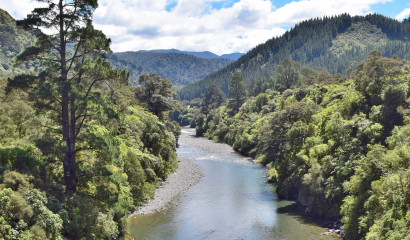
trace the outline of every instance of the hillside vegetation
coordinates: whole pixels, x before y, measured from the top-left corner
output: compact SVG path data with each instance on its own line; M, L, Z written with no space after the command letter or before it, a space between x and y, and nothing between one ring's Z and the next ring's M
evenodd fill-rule
M24 72L29 71L37 71L37 65L33 63L27 63L21 66L17 67L14 66L14 61L15 57L23 51L27 47L33 44L35 40L35 37L29 33L17 27L14 19L4 10L0 9L0 76L10 76Z
M325 80L312 70L313 75L301 77L295 87L279 91L271 89L249 98L237 109L236 91L245 88L237 83L241 76L235 73L229 85L229 102L211 110L195 102L178 118L186 123L191 117L191 124L196 125L197 133L215 141L229 143L236 151L254 158L268 167L268 180L277 184L277 192L280 197L294 200L306 208L306 212L342 221L345 239L366 239L370 240L393 239L407 239L410 232L410 102L410 62L395 58L385 58L378 52L372 52L367 60L360 63L350 79L340 80L340 76L328 74ZM209 101L210 97L206 94L201 102Z
M313 19L301 22L281 36L273 38L253 49L233 63L222 69L209 75L204 79L181 90L180 95L181 99L193 99L201 96L209 85L216 84L226 93L228 92L228 82L233 73L241 72L248 86L259 79L271 76L275 73L276 67L282 59L289 58L302 64L320 71L326 70L331 73L346 73L351 65L364 60L371 50L379 50L383 56L390 57L394 55L407 60L410 53L410 20L406 19L402 22L376 14L352 17L347 14L338 16Z
M138 77L142 74L150 74L154 73L171 81L175 85L186 85L200 80L209 74L222 68L232 62L232 60L221 58L206 59L183 53L144 52L125 52L121 53L115 53L110 56L109 60L116 69L126 69L131 73L130 80L132 84L136 84Z
M98 5L96 1L71 0L56 4L52 1L42 1L46 7L34 9L25 19L17 21L18 25L36 36L35 44L24 49L24 44L19 45L26 40L15 33L28 37L27 33L15 28L16 24L9 15L1 12L12 28L2 29L2 49L8 49L7 58L25 66L35 59L42 67L35 72L11 72L14 76L0 78L0 239L51 239L55 240L70 239L117 239L124 235L128 216L138 206L154 197L156 187L178 166L176 150L180 128L178 124L169 120L168 111L179 104L171 99L176 95L169 81L154 75L143 75L140 79L141 87L129 86L129 74L122 70L114 70L106 60L111 40L92 26L92 13Z

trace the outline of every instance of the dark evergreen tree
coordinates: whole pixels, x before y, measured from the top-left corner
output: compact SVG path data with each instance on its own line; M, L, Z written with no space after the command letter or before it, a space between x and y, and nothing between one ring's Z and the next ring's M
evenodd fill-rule
M246 89L246 84L241 74L239 73L235 73L232 77L229 86L229 100L228 107L235 113L239 111L239 109L245 101L246 99L247 94Z
M288 58L284 58L278 65L275 73L277 78L277 82L279 90L285 90L290 88L299 82L300 78L300 63L293 61Z
M210 85L207 89L202 99L201 108L201 112L206 115L210 112L210 110L217 108L225 101L225 95L221 89L215 85Z
M67 193L76 193L77 181L77 171L76 154L79 150L77 146L77 140L85 123L91 114L89 110L89 102L98 98L93 91L95 86L114 80L128 81L128 74L124 72L119 72L112 70L110 64L104 61L106 54L111 52L109 47L111 42L101 31L94 29L92 22L92 14L98 5L97 0L76 0L66 1L38 0L47 4L46 7L34 9L24 20L18 21L18 25L35 33L37 37L36 45L28 48L17 58L20 63L32 59L38 59L42 61L44 71L37 76L22 75L10 80L7 87L26 87L33 84L37 87L30 88L32 98L39 110L50 110L55 112L54 119L61 128L60 134L63 142L62 146L64 154L63 161L64 179Z
M173 105L171 101L173 97L177 97L172 87L172 83L168 80L162 78L155 74L148 75L144 74L139 77L139 83L141 85L137 88L136 97L143 103L147 104L148 109L156 115L162 119L165 117L163 114L165 112L173 109Z

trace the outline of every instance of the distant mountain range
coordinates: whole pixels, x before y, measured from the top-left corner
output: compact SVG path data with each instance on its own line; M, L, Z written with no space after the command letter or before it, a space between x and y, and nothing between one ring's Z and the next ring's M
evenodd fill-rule
M109 60L115 69L126 69L131 73L130 84L136 84L140 74L146 74L155 73L170 80L175 86L183 86L200 80L212 73L226 66L243 54L239 53L235 53L219 56L210 52L195 52L181 51L174 49L168 50L159 50L132 52L115 53L109 56ZM0 9L0 76L12 76L24 72L34 72L38 71L38 65L34 62L26 63L20 66L14 66L14 58L27 47L32 45L35 41L35 37L29 33L17 27L16 22L6 11Z
M108 59L115 69L126 69L131 73L130 80L132 84L137 84L138 79L141 74L148 74L155 73L162 77L167 79L177 86L185 85L199 81L211 73L217 71L231 63L232 60L224 58L203 58L195 56L191 54L180 53L177 49L170 52L166 50L158 50L156 51L147 51L129 52L113 53Z
M175 49L162 49L160 50L142 50L138 52L150 52L169 53L182 53L195 56L197 57L209 59L218 58L224 58L229 59L235 61L245 53L233 53L220 55L220 56L211 52L207 51L200 52L186 51L182 51Z
M155 73L164 78L166 78L172 82L178 89L182 86L194 83L204 78L211 73L223 68L243 55L242 53L237 53L225 54L220 56L208 51L198 52L186 51L182 51L175 49L160 49L158 50L144 50L133 52L121 52L113 53L109 58L109 60L115 69L126 69L131 73L130 80L132 84L136 84L140 75L145 74Z
M248 86L259 78L270 76L274 76L276 67L282 59L289 58L300 63L305 66L318 70L325 70L331 73L344 73L352 63L357 63L365 59L371 50L378 50L385 56L390 57L394 55L408 60L410 52L410 17L401 22L378 14L372 14L365 16L357 16L353 17L347 14L338 16L312 19L301 22L281 36L270 39L265 43L257 46L234 62L201 80L185 87L180 92L180 98L185 99L192 99L200 96L212 84L219 86L224 92L228 92L228 83L233 73L240 72L243 76Z

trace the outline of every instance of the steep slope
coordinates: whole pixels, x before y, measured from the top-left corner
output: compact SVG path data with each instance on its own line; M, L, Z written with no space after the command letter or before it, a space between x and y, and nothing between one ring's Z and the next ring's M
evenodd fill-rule
M35 71L36 69L35 64L26 64L18 67L14 67L14 58L22 51L33 43L35 39L32 35L16 26L16 21L4 10L0 9L0 76L9 76L17 74L26 71Z
M131 81L134 85L137 81L140 74L147 73L155 73L171 81L175 85L186 85L202 79L209 74L222 68L232 62L231 60L219 58L207 59L181 53L146 52L138 52L129 52L115 53L110 56L109 60L116 69L127 69L131 74Z
M365 59L370 51L375 49L381 51L383 55L389 57L396 55L401 58L408 58L410 46L410 23L409 18L402 22L376 14L364 16L358 16L352 17L346 13L340 16L311 19L298 24L292 29L281 36L270 39L266 43L259 45L233 63L218 71L209 75L204 79L181 90L180 95L182 99L192 99L200 96L210 84L217 84L223 91L228 92L228 82L234 72L241 72L248 85L259 77L274 75L276 65L284 58L290 58L306 66L319 70L326 70L332 73L344 73L352 62L359 62Z

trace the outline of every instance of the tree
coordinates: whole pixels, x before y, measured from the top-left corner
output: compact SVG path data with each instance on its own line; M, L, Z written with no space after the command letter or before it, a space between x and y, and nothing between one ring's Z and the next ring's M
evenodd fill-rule
M97 0L37 0L47 4L46 7L34 9L24 20L18 21L18 25L35 33L38 39L35 46L29 47L17 57L19 63L34 59L39 59L44 70L37 76L21 75L9 80L8 85L9 90L14 87L28 89L38 111L48 112L53 111L50 115L55 121L59 127L58 133L62 139L64 180L66 187L66 192L70 194L76 192L77 183L76 164L76 153L81 150L77 148L77 141L84 125L92 114L89 110L90 102L98 102L99 93L94 92L95 86L113 83L115 79L127 83L129 74L124 71L114 71L108 62L104 61L107 53L111 53L110 46L111 41L100 31L93 28L92 21L92 14L98 5Z
M225 100L225 95L221 89L215 85L210 85L212 86L209 86L204 94L201 104L201 112L207 115L210 111L211 110L219 107Z
M245 102L247 93L246 92L246 84L241 74L239 73L235 73L232 77L228 87L229 87L229 100L228 107L232 109L235 113L239 111L239 109L242 105Z
M280 90L285 90L290 88L296 84L299 80L300 76L300 63L293 61L288 58L284 58L277 67L276 71L277 81L280 88Z
M173 109L173 105L170 99L177 96L172 88L172 84L169 80L161 78L161 77L155 74L148 75L144 74L139 77L139 82L140 86L137 90L136 95L141 102L146 103L149 110L162 119L164 118L162 113Z

